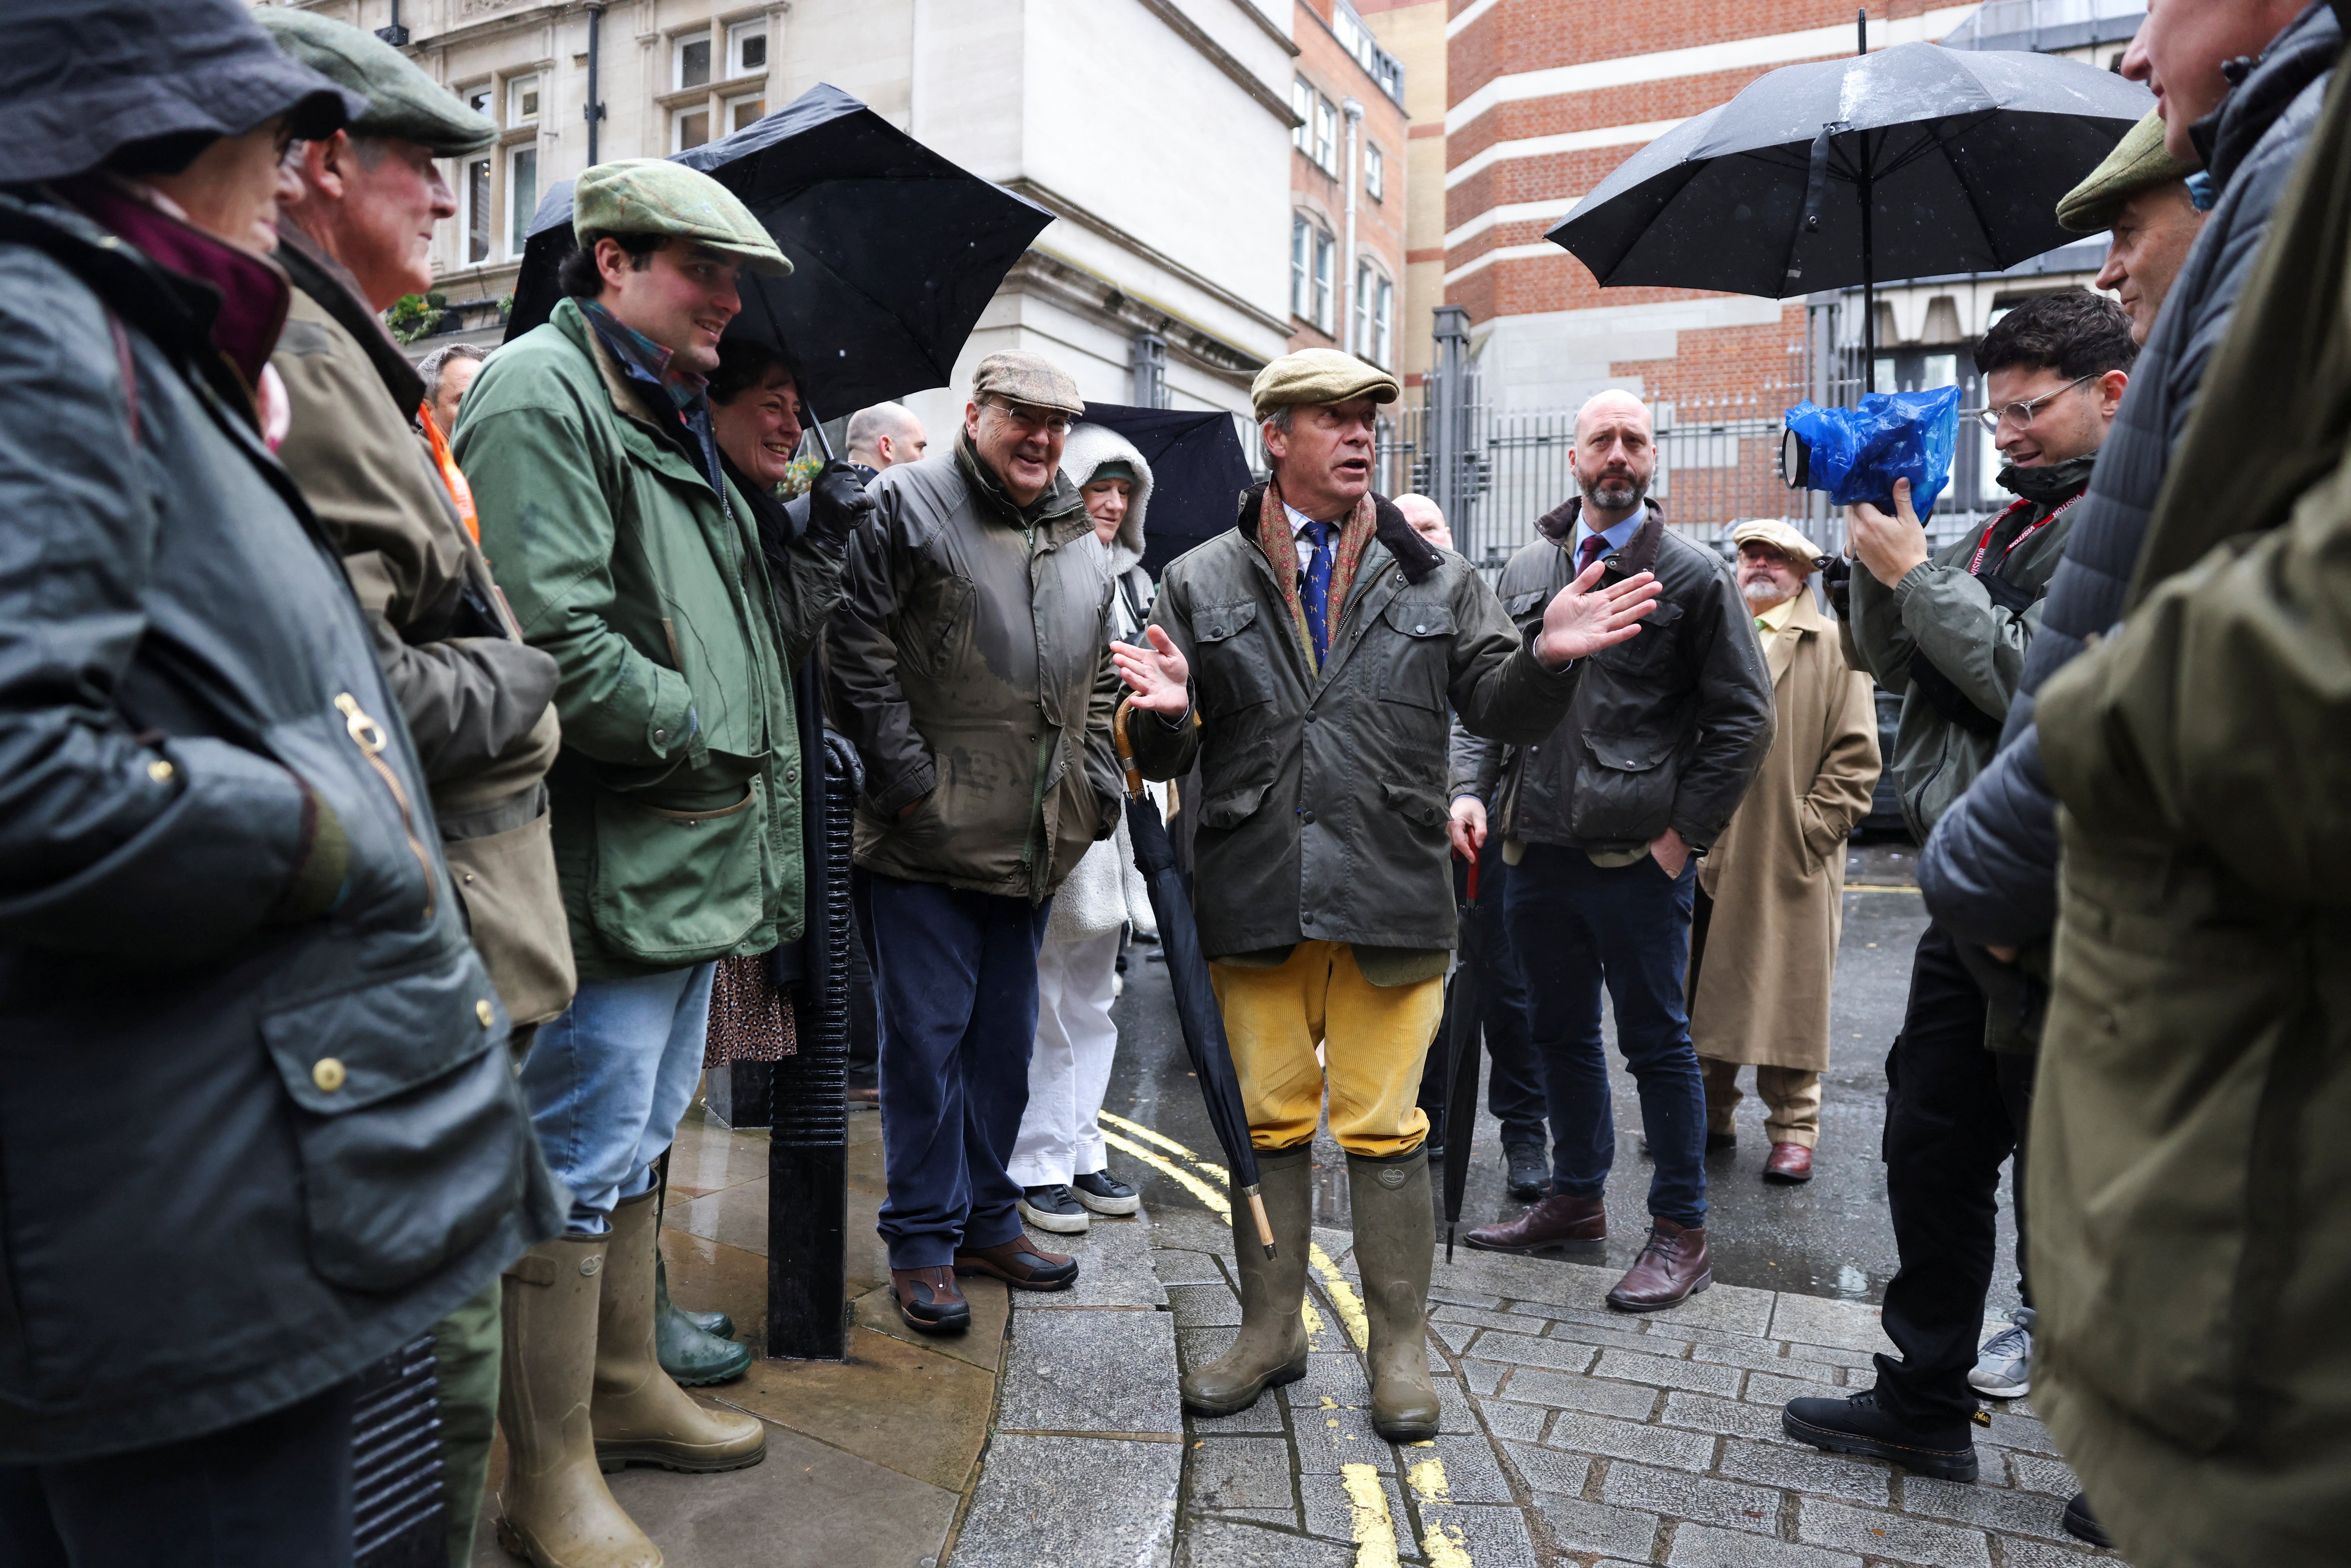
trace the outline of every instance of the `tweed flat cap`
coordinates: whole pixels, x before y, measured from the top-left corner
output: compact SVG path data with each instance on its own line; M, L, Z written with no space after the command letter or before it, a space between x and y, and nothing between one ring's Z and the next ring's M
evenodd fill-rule
M573 190L575 234L649 234L684 238L720 252L740 256L751 269L775 276L788 276L794 269L768 234L738 198L709 176L672 161L640 159L608 162L590 168L580 176Z
M1742 547L1750 542L1766 545L1802 565L1806 572L1813 570L1813 563L1826 553L1790 524L1779 519L1761 518L1739 524L1732 533L1734 547Z
M1401 386L1393 375L1351 355L1334 350L1316 348L1291 352L1271 361L1256 376L1251 391L1255 416L1262 421L1276 407L1305 404L1328 405L1367 395L1382 404L1397 400Z
M1086 408L1074 379L1064 370L1044 357L1022 352L1004 351L985 357L975 371L972 389L972 399L977 402L990 396L1081 415Z
M2165 149L2163 122L2159 111L2151 109L2090 175L2061 199L2054 213L2061 226L2075 233L2095 233L2110 228L2124 202L2140 192L2189 176L2201 165L2175 158Z
M254 16L288 56L368 100L368 110L347 127L353 134L392 137L419 144L437 156L455 156L483 149L496 139L496 128L489 119L469 109L398 50L371 34L322 16L287 6L267 6L256 10Z

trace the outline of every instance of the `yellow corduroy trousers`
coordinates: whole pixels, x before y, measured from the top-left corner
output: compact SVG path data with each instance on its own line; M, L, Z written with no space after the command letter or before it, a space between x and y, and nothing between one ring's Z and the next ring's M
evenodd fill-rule
M1443 1016L1444 983L1440 977L1396 987L1375 987L1363 977L1349 944L1307 939L1279 967L1259 968L1211 962L1211 980L1224 1019L1254 1146L1273 1151L1305 1145L1314 1137L1327 1082L1332 1135L1349 1154L1383 1157L1406 1152L1424 1141L1429 1123L1416 1103L1426 1056Z

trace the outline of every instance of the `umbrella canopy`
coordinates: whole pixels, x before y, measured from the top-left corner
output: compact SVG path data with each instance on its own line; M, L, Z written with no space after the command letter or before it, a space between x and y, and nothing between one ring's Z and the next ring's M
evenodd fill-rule
M1999 271L2071 241L2053 215L2058 200L2092 172L2153 103L2147 89L2116 74L2053 56L1906 44L1871 54L1783 68L1759 78L1729 101L1655 139L1599 183L1546 236L1582 259L1603 287L1639 285L1694 287L1778 298L1894 278L1970 271Z
M799 392L813 410L840 413L949 382L956 357L1005 276L1054 214L956 166L835 87L820 84L786 107L719 141L679 153L674 160L709 174L742 199L796 268L789 277L743 277L744 310L728 330L788 350L799 367ZM552 186L533 217L511 311L508 340L545 320L557 302L556 271L572 246L570 184Z
M1239 497L1253 481L1231 414L1222 411L1180 411L1089 402L1084 419L1113 429L1136 447L1152 469L1153 476L1143 565L1155 580L1174 559L1235 526Z

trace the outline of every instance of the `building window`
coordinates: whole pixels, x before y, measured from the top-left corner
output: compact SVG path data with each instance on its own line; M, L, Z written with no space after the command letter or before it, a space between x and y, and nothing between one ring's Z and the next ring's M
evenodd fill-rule
M1334 319L1334 289L1336 257L1336 242L1329 233L1318 228L1313 235L1312 320L1316 328L1326 334L1334 334L1337 325Z
M486 262L489 257L493 227L492 203L492 162L487 156L465 162L462 181L465 207L465 260L473 265Z
M728 30L727 76L731 78L766 74L768 68L768 30L765 21L737 26Z
M1394 286L1388 279L1381 278L1376 284L1377 298L1373 316L1373 341L1370 360L1382 367L1392 366L1394 301Z
M728 133L742 131L761 119L766 114L764 97L730 99L726 104L726 126Z
M1299 122L1292 130L1293 147L1299 152L1311 155L1311 136L1315 94L1310 85L1301 78L1294 78L1291 95L1291 108Z
M1314 106L1312 158L1325 172L1335 174L1339 168L1338 112L1330 100L1318 96Z
M1366 193L1373 201L1384 201L1384 157L1379 146L1366 139L1363 145L1364 188Z
M674 89L679 90L708 85L712 78L712 37L707 32L677 38L674 45Z
M537 125L540 116L541 78L535 75L510 79L507 84L507 125L510 129Z
M1301 214L1294 214L1291 254L1291 287L1290 309L1293 317L1305 318L1310 315L1312 226L1307 217Z
M710 114L706 107L674 111L672 118L672 141L674 153L705 144L712 140L710 130Z
M1394 299L1394 286L1367 262L1358 262L1352 299L1351 351L1372 363L1385 367L1391 362Z
M509 215L509 255L517 258L523 254L538 199L538 150L534 144L513 148L508 154L507 181L507 202Z

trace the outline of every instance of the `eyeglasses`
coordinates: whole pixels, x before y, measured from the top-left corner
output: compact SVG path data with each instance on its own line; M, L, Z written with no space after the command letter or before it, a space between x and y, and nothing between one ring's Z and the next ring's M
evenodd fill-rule
M2043 408L2060 396L2086 382L2098 379L2097 372L2074 378L2064 386L2034 399L1990 407L1976 412L1976 416L1987 430L1996 432L2003 421L2011 422L2020 428L2029 426Z
M1062 412L1041 412L1027 405L998 400L991 400L985 405L1000 410L1009 420L1027 430L1040 430L1051 435L1062 436L1067 434L1072 424L1072 417Z

